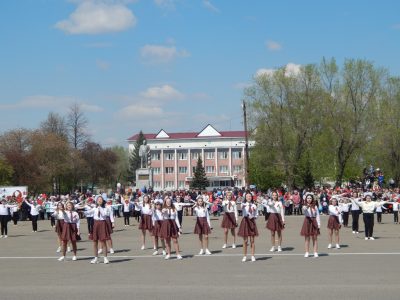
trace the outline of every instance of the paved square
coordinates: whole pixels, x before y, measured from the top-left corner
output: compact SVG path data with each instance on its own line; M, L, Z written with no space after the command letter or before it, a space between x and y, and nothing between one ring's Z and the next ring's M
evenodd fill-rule
M399 225L393 224L392 215L383 215L383 224L375 224L374 231L375 241L365 241L362 231L358 236L352 234L350 228L341 229L341 250L327 249L327 216L321 216L322 225L319 240L319 258L304 258L304 240L299 234L303 219L299 216L287 216L283 240L283 253L270 254L270 235L265 226L264 218L260 217L257 222L260 234L256 241L256 262L241 263L242 248L221 250L223 233L220 227L221 218L212 218L213 232L210 239L211 256L198 256L199 248L197 236L192 234L195 217L184 217L183 226L184 233L179 240L184 260L178 261L174 258L166 262L161 256L152 256L152 240L148 240L146 250L142 251L139 232L136 221L131 219L133 226L123 227L123 219L117 219L116 231L113 235L115 254L109 256L111 264L90 265L89 261L93 257L92 242L87 240L86 220L81 223L83 241L78 243L78 261L72 263L70 254L66 262L58 263L56 236L48 221L39 221L39 233L31 233L31 222L21 222L16 226L9 224L9 238L0 240L0 260L1 300L26 299L189 299L384 299L399 299L400 287L400 250ZM243 241L239 238L237 244L241 245ZM360 229L364 226L361 218Z

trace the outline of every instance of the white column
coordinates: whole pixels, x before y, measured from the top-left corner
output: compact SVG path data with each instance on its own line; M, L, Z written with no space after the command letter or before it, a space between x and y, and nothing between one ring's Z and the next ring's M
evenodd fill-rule
M232 149L230 146L228 151L229 159L229 176L233 176L232 165Z
M218 176L218 151L216 147L215 150L215 176Z
M192 176L191 163L191 150L189 147L188 152L188 177L191 177Z
M174 153L175 163L175 189L179 188L178 187L178 163L177 150L176 148Z
M160 169L161 173L161 190L164 190L164 152L162 148L161 150L161 171Z
M245 168L245 149L243 146L242 153L243 163L242 167L243 166L242 170L245 171L243 172L242 185L244 187L248 186L247 185L245 172L247 171Z
M202 154L203 168L205 165L205 159L204 152L204 148L202 148Z

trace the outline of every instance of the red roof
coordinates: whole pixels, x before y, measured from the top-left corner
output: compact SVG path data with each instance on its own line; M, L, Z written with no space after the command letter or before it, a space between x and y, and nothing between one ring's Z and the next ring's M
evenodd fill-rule
M200 136L199 138L199 132L174 133L167 133L169 137L170 138L157 138L157 140L182 139L192 139L196 138L200 139L209 138L244 138L245 136L245 131L219 131L219 132L221 136ZM148 140L155 140L157 135L157 134L152 133L150 134L144 134L145 139ZM136 134L129 138L128 137L128 141L136 141L139 135L140 134Z

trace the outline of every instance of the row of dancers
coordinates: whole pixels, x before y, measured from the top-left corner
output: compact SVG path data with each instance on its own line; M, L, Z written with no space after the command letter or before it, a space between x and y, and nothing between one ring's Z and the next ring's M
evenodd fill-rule
M178 260L182 259L180 252L178 239L181 233L181 222L178 216L178 209L187 206L192 206L197 216L194 231L199 237L200 250L199 255L211 255L209 248L209 236L212 230L208 208L209 203L200 196L192 203L172 202L170 196L152 201L149 196L145 195L142 202L125 200L122 204L124 213L128 210L130 205L134 205L136 209L140 211L142 216L140 221L139 228L142 232L142 250L145 250L146 232L150 232L153 237L154 255L159 255L160 247L166 260L171 259L171 251L173 246ZM104 197L100 195L95 198L95 203L76 204L69 202L65 203L59 202L56 207L53 216L56 220L55 226L59 243L57 251L62 253L58 260L64 262L69 243L72 247L73 254L72 261L77 260L77 250L76 243L80 235L80 218L75 209L84 209L88 225L89 237L93 242L93 249L94 257L90 263L99 263L99 254L103 253L104 258L103 263L109 263L107 252L114 253L111 236L114 228L114 219L111 206L106 204ZM258 216L257 203L267 208L269 215L265 227L271 231L271 252L282 252L282 233L285 227L285 221L284 206L280 200L277 192L273 192L270 199L261 199L253 200L253 195L249 192L245 194L245 200L242 204L242 219L239 225L237 204L231 192L227 192L222 204L225 211L221 225L224 231L224 240L223 249L227 248L229 231L233 238L232 248L236 248L236 228L239 227L237 235L243 238L243 262L247 261L248 247L250 251L250 260L255 262L255 237L259 236L256 220ZM335 244L335 248L340 249L339 236L339 231L343 222L343 211L348 205L338 205L339 196L350 202L352 206L361 208L363 212L366 240L373 240L373 217L375 209L387 203L387 201L373 202L370 195L365 195L365 202L356 197L349 198L340 195L332 198L329 207L328 233L330 242L328 248ZM307 194L305 203L302 209L305 217L300 233L305 238L305 257L309 257L311 240L313 244L313 256L318 258L318 235L320 235L320 217L317 202L312 194ZM15 206L3 203L0 207L0 216L2 216L2 210L13 208Z

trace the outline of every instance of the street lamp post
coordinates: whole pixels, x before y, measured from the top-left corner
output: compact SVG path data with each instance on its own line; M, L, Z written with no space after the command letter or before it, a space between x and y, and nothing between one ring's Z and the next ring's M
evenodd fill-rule
M245 135L245 162L244 166L245 168L245 184L247 190L249 187L249 152L248 135L247 122L246 103L244 99L242 103L243 115L243 120Z

